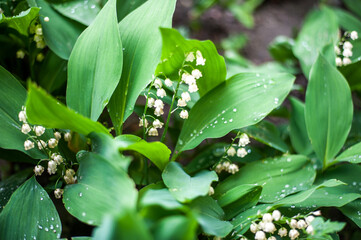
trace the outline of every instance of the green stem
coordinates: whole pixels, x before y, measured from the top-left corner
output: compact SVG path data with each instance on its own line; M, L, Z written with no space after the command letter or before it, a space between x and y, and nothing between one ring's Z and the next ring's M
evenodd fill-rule
M179 89L180 83L180 79L177 84L177 86L174 93L168 114L166 124L161 138L161 142L164 142L165 138L168 128L171 115L173 108L174 103L177 96L177 93Z

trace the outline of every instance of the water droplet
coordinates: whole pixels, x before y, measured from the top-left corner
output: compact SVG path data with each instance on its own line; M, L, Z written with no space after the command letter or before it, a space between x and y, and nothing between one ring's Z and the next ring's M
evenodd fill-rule
M285 171L283 170L285 169L280 169L281 172Z
M82 197L82 192L80 192L79 195L79 197Z
M289 188L291 186L287 184L286 183L285 188Z
M50 225L50 229L54 229L54 226L52 225Z
M274 101L275 104L278 104L279 103L279 99L277 98L275 98Z
M42 229L44 228L40 225L38 225L39 230L40 229Z
M229 121L230 123L233 122L233 119L230 119Z
M237 109L235 108L234 107L233 112L237 112Z
M215 124L219 123L218 122L217 119L214 123Z
M43 197L41 197L40 199L42 202L43 198Z
M92 6L89 8L93 9L97 6L93 5L90 5Z
M222 113L223 114L227 111L223 110Z
M82 216L86 216L86 213L84 212L83 211Z

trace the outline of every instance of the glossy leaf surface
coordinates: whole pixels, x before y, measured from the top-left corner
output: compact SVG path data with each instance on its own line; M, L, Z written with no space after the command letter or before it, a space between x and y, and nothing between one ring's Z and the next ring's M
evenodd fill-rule
M123 53L122 46L116 13L116 0L110 0L104 7L90 26L81 34L76 43L70 57L68 65L68 81L66 97L68 106L83 115L95 121L96 121L107 104L118 83L122 73Z
M187 150L192 149L201 143L204 139L221 137L233 130L255 124L260 121L275 108L281 105L291 89L295 78L289 74L242 73L232 77L209 92L194 105L189 114L189 118L185 121L176 146L176 151L180 152Z

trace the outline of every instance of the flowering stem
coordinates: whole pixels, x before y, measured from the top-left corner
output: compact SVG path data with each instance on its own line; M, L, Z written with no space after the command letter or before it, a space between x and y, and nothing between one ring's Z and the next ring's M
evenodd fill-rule
M161 142L165 142L164 141L167 131L170 119L172 112L173 107L177 94L177 93L179 89L180 84L180 80L179 80L176 87L174 94L172 98L172 100L168 114L167 119L163 133L161 138Z
M154 82L154 80L153 80L150 85L146 96L146 101L144 111L142 116L143 126L143 139L146 140L147 136L146 134L147 130L146 132L145 116L147 111L148 105L148 98L152 87Z

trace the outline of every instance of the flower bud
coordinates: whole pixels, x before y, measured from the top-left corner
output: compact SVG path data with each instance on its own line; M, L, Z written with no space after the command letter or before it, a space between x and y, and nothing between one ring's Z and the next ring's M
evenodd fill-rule
M273 220L272 215L269 213L267 213L263 215L262 220L265 222L272 222Z
M31 140L26 140L24 143L24 148L25 150L29 150L33 148L34 148L34 142L30 141Z
M36 126L34 127L34 131L36 135L36 136L40 136L44 134L46 129L42 126Z
M72 137L71 133L70 132L66 132L64 135L64 140L67 142L71 141Z
M278 234L280 237L284 237L287 236L287 229L283 227L279 229Z
M291 240L293 240L297 238L300 234L299 233L296 229L291 229L289 232L289 236Z
M236 152L235 148L234 147L230 147L227 151L227 155L232 157L235 156Z
M42 165L38 165L34 167L34 172L36 176L38 176L42 175L42 174L44 171L44 167L40 166Z
M25 123L22 125L21 131L22 133L27 134L31 131L31 128L29 124Z
M255 235L255 240L266 240L266 236L264 232L262 231L257 231Z
M60 199L62 196L64 192L64 191L65 190L61 189L58 188L54 190L54 194L57 199Z
M186 110L182 110L180 113L180 117L183 119L188 119L188 111Z
M58 145L58 141L54 138L50 138L48 141L48 144L49 148L54 148Z
M149 136L158 136L158 132L156 128L154 127L150 128L150 129L148 133Z
M276 221L280 220L281 216L281 212L279 210L275 210L272 212L272 216L275 221Z

